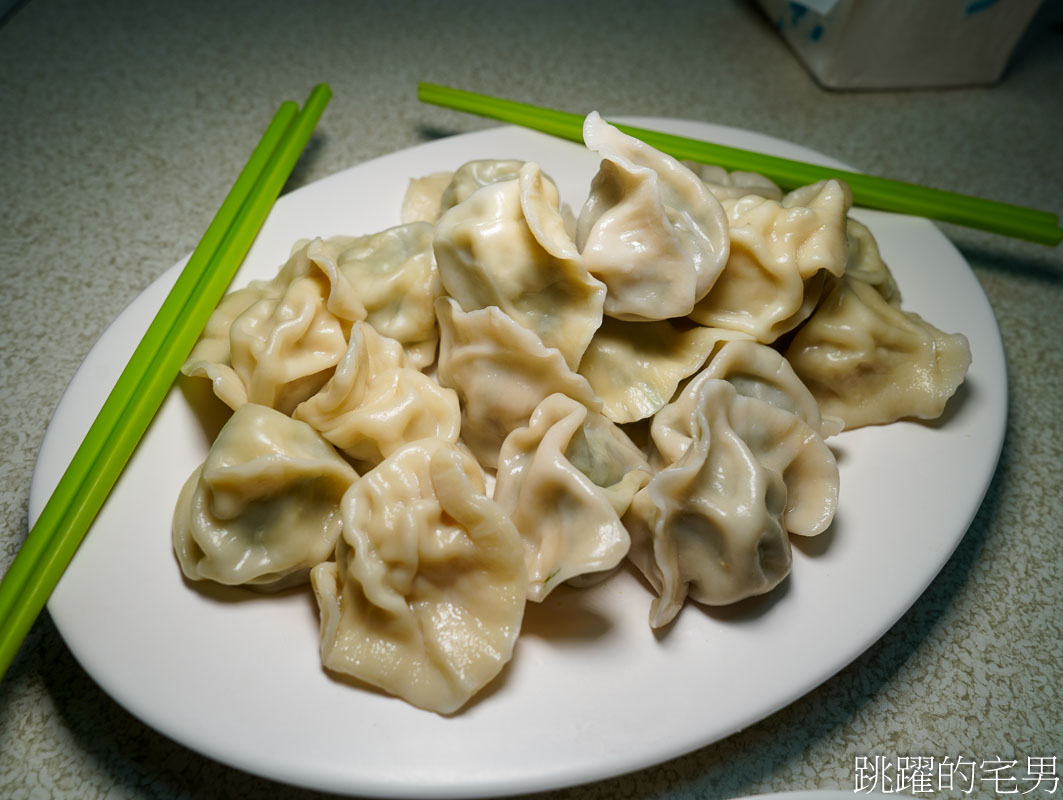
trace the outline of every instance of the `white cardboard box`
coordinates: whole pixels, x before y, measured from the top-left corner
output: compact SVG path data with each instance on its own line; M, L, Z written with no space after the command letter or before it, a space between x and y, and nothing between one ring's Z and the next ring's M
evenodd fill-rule
M934 88L993 84L1001 78L1014 48L1042 1L1036 0L757 0L759 5L816 80L825 87L835 89L873 89Z

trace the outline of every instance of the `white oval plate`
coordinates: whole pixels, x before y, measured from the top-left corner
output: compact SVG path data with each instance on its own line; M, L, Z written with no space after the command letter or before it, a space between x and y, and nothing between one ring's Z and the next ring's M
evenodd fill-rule
M767 598L718 611L687 606L672 629L657 638L647 624L650 594L631 574L623 573L591 590L554 592L542 606L531 606L513 660L497 681L459 715L447 719L331 678L319 666L316 609L309 590L269 599L234 590L198 589L185 584L170 548L170 516L180 485L205 456L209 439L181 390L172 391L51 599L49 609L65 641L89 674L117 701L159 732L218 761L276 780L329 791L391 797L470 797L535 791L587 782L651 765L720 739L778 710L827 679L880 637L921 594L962 538L992 477L1002 440L1006 408L1005 361L993 312L969 267L941 233L925 220L863 211L902 287L906 305L944 329L969 336L974 358L968 382L940 425L901 424L846 433L833 440L843 473L840 509L831 531L796 549L792 576ZM347 170L280 198L233 285L273 275L298 238L374 232L396 224L408 178L454 168L475 157L536 159L558 183L564 198L578 211L598 160L581 146L517 128L504 127L430 142ZM45 436L31 490L30 515L33 521L182 265L178 263L131 304L99 339L65 393ZM630 118L631 123L805 160L837 163L801 147L752 133L697 122Z

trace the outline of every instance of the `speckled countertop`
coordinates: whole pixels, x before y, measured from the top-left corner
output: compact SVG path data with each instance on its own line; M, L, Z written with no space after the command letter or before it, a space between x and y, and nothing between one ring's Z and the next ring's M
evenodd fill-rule
M151 281L193 248L274 107L325 80L336 94L289 186L298 186L434 135L488 127L489 122L417 103L415 85L422 79L569 109L702 119L756 130L827 152L861 169L1063 212L1063 3L1045 3L998 87L932 91L828 92L816 85L754 5L732 0L717 3L567 2L528 3L182 2L32 0L13 7L0 30L0 568L6 568L26 534L29 485L38 448L61 393L101 331ZM1002 460L971 528L936 580L887 634L854 662L807 696L729 739L650 769L542 798L716 798L811 787L853 789L855 758L875 754L891 761L912 754L1038 762L1063 777L1063 688L1063 270L1063 251L948 226L941 227L971 265L997 313L1009 362L1010 410ZM238 772L176 745L133 718L86 677L44 613L0 686L0 796L7 798L304 798L316 795ZM1045 782L1028 796L1063 797L1063 787ZM983 782L973 796L994 797L997 789ZM926 796L953 796L939 786Z

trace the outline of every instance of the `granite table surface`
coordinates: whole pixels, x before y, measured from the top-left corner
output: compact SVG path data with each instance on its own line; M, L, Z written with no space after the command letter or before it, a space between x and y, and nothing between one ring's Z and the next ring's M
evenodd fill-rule
M6 569L27 533L28 495L38 449L62 392L102 330L155 278L193 249L269 117L283 99L301 100L315 83L328 82L335 95L289 184L289 190L402 147L495 124L417 102L416 82L432 81L572 110L697 119L759 131L830 154L862 170L1063 213L1063 2L1045 2L1018 47L1001 82L993 86L913 91L840 92L819 87L756 6L746 2L418 2L203 2L33 0L4 4L0 41L0 569ZM1008 360L1009 406L1004 450L982 506L952 557L907 613L876 643L826 682L783 709L729 738L659 765L599 782L536 795L543 798L720 798L811 788L853 790L856 759L876 755L888 762L916 754L1038 767L1041 785L979 783L971 796L992 797L1015 788L1031 797L1062 797L1063 720L1063 251L941 223L940 229L968 261L996 313ZM0 685L0 798L308 798L322 795L238 771L176 744L139 721L100 690L78 665L45 611ZM962 796L940 784L924 796Z

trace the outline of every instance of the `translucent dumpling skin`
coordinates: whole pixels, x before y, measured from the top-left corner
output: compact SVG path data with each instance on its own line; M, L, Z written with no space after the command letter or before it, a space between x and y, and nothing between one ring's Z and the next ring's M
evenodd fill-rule
M551 393L562 393L598 411L602 406L586 378L571 370L560 351L545 346L539 337L494 306L465 313L454 299L440 298L436 307L441 332L438 372L440 383L456 391L462 408L461 436L483 466L490 469L497 465L498 452L506 436L516 428L527 424L535 407Z
M969 344L962 334L945 334L915 313L907 312L886 300L878 286L846 276L839 280L805 326L799 330L786 351L787 359L815 396L824 414L843 420L846 429L893 422L906 417L936 419L964 379L971 360Z
M322 258L323 241L317 240L300 242L272 281L257 281L226 296L212 315L201 338L181 369L187 375L209 378L217 396L234 410L246 402L273 407L287 414L303 400L315 393L326 381L345 349L351 323L365 318L367 312L352 285L329 258Z
M590 275L566 229L555 187L544 177L535 163L523 164L515 177L482 186L441 216L436 227L434 246L442 283L447 293L467 312L494 306L538 335L546 346L560 350L571 369L576 367L601 319L606 290L605 285Z
M687 597L708 605L726 605L771 590L789 574L792 560L788 534L815 535L828 528L837 507L840 477L834 456L820 434L802 415L786 392L776 385L766 392L741 380L712 377L712 363L659 415L652 433L664 465L635 496L624 520L632 536L631 558L659 594L651 606L650 625L661 628L675 618ZM748 342L734 342L724 347L749 348Z
M625 558L631 541L620 520L635 493L650 478L650 469L641 453L615 424L563 394L552 394L537 406L527 427L517 428L507 437L501 449L494 498L515 523L524 543L529 575L529 599L539 602L560 584L572 578L611 570Z
M358 477L354 469L311 427L267 407L248 403L237 409L216 438L203 465L188 479L179 497L173 519L173 546L184 574L191 580L209 580L228 585L244 585L260 589L275 589L306 582L310 568L330 557L341 527L339 503L346 490Z
M368 323L354 323L348 348L332 376L319 392L296 407L293 416L309 423L334 445L342 450L362 468L374 466L403 444L422 438L438 438L456 442L460 426L460 412L456 394L438 383L409 364L406 352L398 341L381 335Z
M682 163L627 135L593 113L586 118L583 133L587 146L602 156L602 162L577 221L576 242L592 274L608 285L604 313L620 319L659 320L686 315L714 284L727 259L729 250L728 225L722 206L701 180Z
M402 447L353 485L342 501L344 528L334 561L315 566L311 576L321 615L321 656L326 668L348 674L422 708L444 714L455 712L495 677L510 659L523 617L527 586L523 546L511 521L485 493L482 471L470 457L450 443L428 438Z
M757 194L722 201L730 227L730 255L722 273L708 295L697 304L690 315L698 323L743 331L765 343L770 343L802 322L812 311L821 291L824 274L842 275L847 259L846 215L851 201L846 187L837 180L829 180L788 195L778 202Z
M604 317L579 365L579 374L585 377L602 401L605 416L619 424L634 422L652 417L672 398L681 382L700 369L722 342L749 337L745 333L690 324L684 320L666 320L651 322L624 321Z
M357 289L357 298L365 309L365 319L378 333L401 342L412 365L423 369L434 360L437 337L433 305L442 290L432 248L433 226L423 222L397 226L374 234L358 237L339 236L315 241L311 253L323 271L337 273Z

